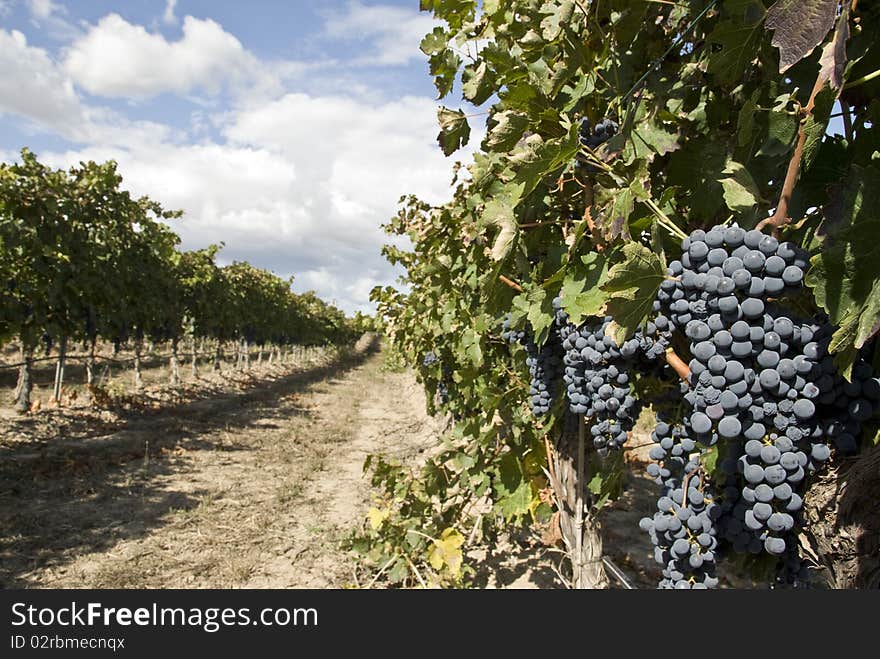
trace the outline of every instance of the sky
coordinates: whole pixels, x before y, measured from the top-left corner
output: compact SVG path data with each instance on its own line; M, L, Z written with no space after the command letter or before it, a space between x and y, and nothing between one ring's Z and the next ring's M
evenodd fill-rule
M411 192L434 204L449 199L453 160L443 156L437 145L436 96L419 43L434 24L430 14L419 12L417 0L247 0L125 0L0 0L0 161L13 161L25 145L52 167L68 167L85 160L117 160L125 189L184 212L184 217L172 223L186 250L223 242L220 263L244 260L285 277L293 275L295 291L311 290L349 312L374 310L368 294L374 285L393 284L399 273L380 256L381 244L392 241L379 226L395 214L400 196Z
M172 224L187 250L222 243L221 265L241 259L285 277L294 276L294 291L312 290L348 312L375 310L368 295L373 286L393 284L402 271L389 265L379 253L384 242L404 243L383 233L380 225L395 214L400 196L412 193L433 204L448 200L453 162L438 150L435 91L419 43L435 22L411 0L0 0L0 161L11 162L25 145L52 167L68 167L85 160L116 160L126 188L186 214ZM470 146L454 157L467 160L485 128L473 121ZM830 132L843 132L840 119L833 120Z

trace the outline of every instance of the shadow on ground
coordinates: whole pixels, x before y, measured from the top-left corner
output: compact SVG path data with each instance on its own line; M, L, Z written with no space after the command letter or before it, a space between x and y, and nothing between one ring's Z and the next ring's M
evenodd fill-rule
M121 540L142 536L159 526L170 512L191 510L201 502L200 489L185 494L164 488L163 478L183 465L181 453L197 451L239 451L252 449L233 440L236 429L277 427L271 419L298 415L311 416L312 411L297 404L297 397L319 382L342 376L365 360L365 353L268 380L250 382L245 391L223 391L218 387L201 391L198 398L176 405L128 411L105 422L93 414L76 419L62 411L47 412L28 418L0 420L0 588L28 587L31 572L61 567L75 555L108 550Z

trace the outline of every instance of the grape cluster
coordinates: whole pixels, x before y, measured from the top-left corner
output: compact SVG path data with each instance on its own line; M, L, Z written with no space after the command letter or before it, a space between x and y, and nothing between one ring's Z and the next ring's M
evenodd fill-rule
M437 391L440 402L444 406L449 402L450 396L450 384L452 381L452 369L447 363L441 363L440 359L434 351L429 351L423 355L422 366L428 368L437 364L441 364L440 375L437 386Z
M438 384L437 390L440 401L443 406L448 404L450 397L450 383L452 380L452 368L445 364L444 363L441 368L441 377Z
M655 546L655 559L662 567L662 579L658 586L663 589L705 589L717 586L715 553L718 546L716 535L716 523L719 513L719 508L712 495L711 487L699 473L692 468L681 483L666 485L657 503L657 511L652 518L644 517L640 522L640 528L649 534ZM687 460L686 465L693 467L693 463Z
M535 415L548 413L560 378L563 382L570 412L585 417L596 449L602 455L623 445L638 416L639 404L633 390L633 376L654 372L667 385L663 394L653 402L657 418L648 472L661 487L656 513L639 523L655 544L655 558L662 567L662 588L709 588L717 585L716 556L728 550L775 556L781 566L779 582L799 586L806 576L798 555L795 532L801 520L806 479L829 459L833 450L849 454L859 449L862 424L880 410L880 380L862 357L855 360L850 382L840 374L829 349L834 329L825 317L801 318L786 306L802 288L809 255L796 245L753 230L717 225L708 230L696 230L682 242L681 258L669 262L667 277L660 285L650 320L622 345L612 339L611 317L589 318L577 327L571 323L558 298L554 300L555 321L546 345L537 347L528 332L514 331L506 321L503 338L525 345L532 380L530 404ZM687 381L672 380L664 357L678 334L690 355ZM719 454L716 471L708 474L703 458L711 448Z
M615 135L619 129L618 124L612 120L607 118L602 119L594 128L589 119L585 117L581 119L579 130L579 141L581 145L590 149L595 149ZM575 170L585 174L595 174L598 170L594 165L588 162L585 155L579 154L575 161Z
M631 389L629 369L631 364L625 352L607 332L612 318L591 318L578 327L568 322L568 317L561 308L561 301L558 297L553 303L556 310L556 325L564 353L564 374L563 379L571 413L583 415L589 419L589 430L595 447L601 455L611 449L619 449L624 443L638 416L637 401Z
M544 345L538 346L529 332L512 330L510 326L510 317L504 319L502 337L506 341L523 345L526 351L526 362L530 375L529 405L534 417L540 417L548 414L554 403L562 370L562 348L557 334L553 331Z
M860 422L870 417L880 396L880 382L871 377L871 368L862 361L855 367L853 383L844 382L827 351L832 329L820 319L800 320L776 303L801 287L809 257L801 248L754 230L716 226L707 231L697 230L682 242L682 258L669 263L669 278L661 284L654 310L686 335L692 357L683 413L675 426L661 419L654 434L653 458L661 462L650 470L663 485L661 514L670 498L675 503L681 477L667 466L672 450L723 445L725 457L719 465L723 475L720 502L713 503L713 534L730 543L735 551L770 554L787 559L790 574L803 575L794 563L795 543L792 533L801 511L804 478L830 457L829 438L842 450L855 450ZM677 586L686 570L670 567L670 537L656 531L657 516L643 523L657 544L658 560L664 567L664 584ZM697 464L686 460L682 471L692 473ZM699 576L689 575L688 584L701 583Z
M651 437L655 444L651 449L650 456L655 462L649 465L647 471L662 488L657 504L658 510L652 518L642 518L640 528L648 533L655 547L655 560L663 567L660 588L689 589L713 588L718 582L716 575L717 523L721 510L717 503L713 485L700 473L699 444L691 435L688 417L681 414L681 395L689 390L687 384L682 382L677 385L670 383L663 393L653 401L657 423Z
M592 127L590 120L585 117L581 119L579 130L579 139L581 144L591 149L595 149L615 135L619 131L619 127L617 123L610 119L604 118L594 127Z

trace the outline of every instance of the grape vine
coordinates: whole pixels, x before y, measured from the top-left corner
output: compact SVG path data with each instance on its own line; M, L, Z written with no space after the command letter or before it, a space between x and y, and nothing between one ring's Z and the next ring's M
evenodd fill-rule
M625 450L641 405L656 416L649 474L659 485L657 505L640 524L654 543L661 588L710 588L722 583L725 557L760 569L775 586L806 586L821 572L853 584L878 561L854 546L845 560L810 545L810 488L833 472L839 478L876 444L880 309L878 128L877 34L865 27L878 17L872 4L816 0L826 11L798 14L794 3L751 0L707 0L685 3L553 0L498 2L424 0L420 6L442 21L422 42L440 99L460 89L464 104L439 109L439 145L450 155L469 143L473 117L487 114L485 135L471 164L456 166L452 201L435 207L408 196L386 230L409 237L413 248L386 247L386 257L405 268L406 294L389 287L373 291L395 348L415 367L432 398L441 374L420 364L424 353L435 350L455 385L441 410L452 418L449 444L426 466L427 482L387 468L376 482L385 496L380 521L358 535L358 547L370 564L401 561L393 582L411 583L411 565L438 583L458 582L468 569L462 552L512 524L558 520L574 585L605 585L595 566L602 547L597 521L602 505L622 489ZM407 543L415 527L426 537L423 544ZM872 527L866 505L860 532ZM843 114L842 135L831 119ZM418 506L418 526L406 516Z
M28 412L34 350L42 343L47 353L57 345L61 375L68 342L83 342L90 355L86 374L91 386L96 345L99 336L118 347L129 340L134 346L136 386L140 384L140 357L145 340L171 343L172 381L176 385L179 343L189 339L195 368L195 340L215 341L218 356L222 343L232 341L277 347L293 344L352 343L358 330L343 312L317 298L314 293L296 294L291 291L291 281L245 263L217 265L218 246L192 251L178 251L179 238L168 224L183 215L147 198L134 199L123 187L115 162L80 164L67 170L54 170L42 164L30 150L22 149L20 162L0 164L0 345L16 337L20 345L22 362L15 408ZM60 391L60 376L56 376L56 402Z

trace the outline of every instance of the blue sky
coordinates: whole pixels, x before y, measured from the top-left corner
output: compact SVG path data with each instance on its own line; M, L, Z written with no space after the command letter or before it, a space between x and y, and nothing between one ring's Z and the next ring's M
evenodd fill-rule
M452 161L443 157L435 143L437 101L419 41L434 26L430 15L419 12L417 0L248 1L170 0L0 0L0 157L8 162L26 145L45 162L61 168L85 159L118 161L126 188L186 213L174 226L187 249L223 241L222 261L246 260L284 276L295 275L295 290L313 290L349 311L373 309L367 295L374 285L392 283L398 274L380 256L381 243L388 241L379 226L395 213L400 195L414 192L431 202L447 199Z

